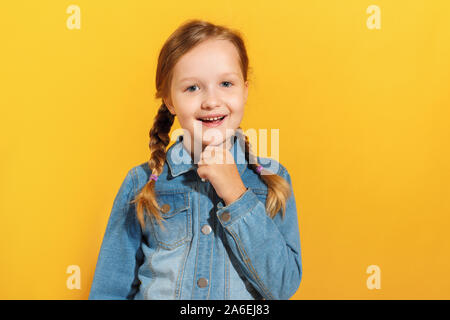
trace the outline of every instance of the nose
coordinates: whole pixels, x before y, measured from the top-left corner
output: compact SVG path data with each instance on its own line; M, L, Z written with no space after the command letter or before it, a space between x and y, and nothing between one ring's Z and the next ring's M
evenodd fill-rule
M209 88L206 93L203 100L202 105L202 109L213 109L221 106L221 100L218 92L213 88Z

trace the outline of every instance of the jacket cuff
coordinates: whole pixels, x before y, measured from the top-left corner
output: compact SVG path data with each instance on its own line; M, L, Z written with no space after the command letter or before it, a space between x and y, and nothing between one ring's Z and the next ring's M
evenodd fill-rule
M249 187L237 200L226 206L223 206L223 202L219 202L217 205L218 210L217 210L216 214L219 220L224 227L227 227L233 224L242 217L249 213L259 202L258 198Z

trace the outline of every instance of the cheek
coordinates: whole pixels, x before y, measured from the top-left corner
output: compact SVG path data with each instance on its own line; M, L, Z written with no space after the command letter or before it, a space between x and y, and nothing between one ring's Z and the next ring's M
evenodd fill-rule
M244 108L245 102L244 97L241 95L235 95L231 97L230 96L229 103L234 112L239 113L241 112L242 113Z
M243 117L243 113L241 112L235 112L232 118L230 118L230 123L231 127L237 128L241 124Z
M180 123L182 122L185 123L192 120L194 117L192 110L195 110L195 102L190 99L175 94L174 97L174 102L176 114Z
M242 103L242 101L237 101L237 103L235 104L233 104L232 108L233 118L236 119L242 119L244 112L244 106Z
M193 129L195 124L196 120L194 116L190 114L185 114L180 117L178 117L178 120L182 128Z

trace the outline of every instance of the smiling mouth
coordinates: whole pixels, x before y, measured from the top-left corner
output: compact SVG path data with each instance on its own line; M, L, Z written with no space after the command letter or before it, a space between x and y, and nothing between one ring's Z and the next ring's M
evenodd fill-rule
M202 124L208 127L212 127L220 125L227 116L228 115L225 115L221 117L215 117L214 119L200 118L196 119L202 122Z
M221 117L209 118L210 119L206 118L198 118L198 120L201 120L199 121L210 123L219 122L225 118L227 116L225 115Z

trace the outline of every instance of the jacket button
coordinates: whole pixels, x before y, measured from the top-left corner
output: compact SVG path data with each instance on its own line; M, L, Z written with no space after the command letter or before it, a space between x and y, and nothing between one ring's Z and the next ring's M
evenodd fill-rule
M208 284L208 280L205 278L199 278L197 282L198 287L203 288L207 286Z
M205 224L207 225L204 225L201 229L202 233L206 235L211 233L212 229L209 225Z
M169 212L170 210L170 205L168 204L164 204L161 208L162 212L165 213Z
M231 217L229 212L227 211L225 211L225 212L221 214L221 219L223 222L227 222L229 221Z

